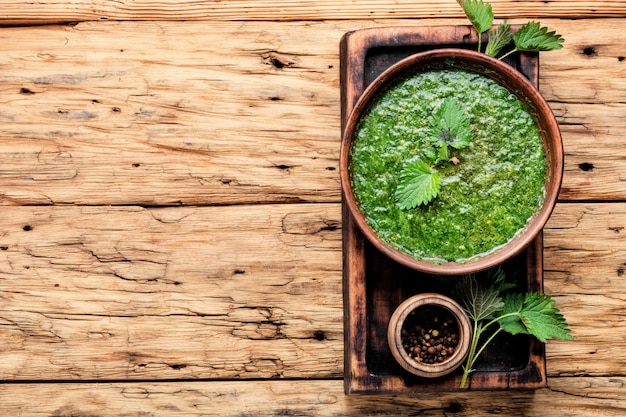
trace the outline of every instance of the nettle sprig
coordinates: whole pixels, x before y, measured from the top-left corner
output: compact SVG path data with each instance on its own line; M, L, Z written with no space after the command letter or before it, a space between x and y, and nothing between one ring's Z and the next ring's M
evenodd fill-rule
M436 167L446 163L459 164L459 159L451 154L450 148L455 149L462 149L470 145L473 135L470 120L462 107L454 98L447 98L438 109L430 125L428 135L431 146L426 149L422 158L412 159L405 164L400 173L398 186L396 190L396 197L398 206L403 209L412 209L420 205L426 205L438 195L441 187L441 177Z
M500 56L500 61L514 52L522 51L531 52L547 51L561 49L563 46L564 39L554 31L549 31L548 27L543 27L537 22L532 21L525 24L513 35L510 24L505 21L498 26L492 29L494 17L491 5L480 0L457 0L478 34L478 50L480 53L482 47L481 42L482 34L488 31L488 43L484 53L495 58L505 46L506 47L513 39L514 45L514 49Z
M474 371L473 366L483 351L493 340L502 331L515 335L520 334L532 335L544 343L551 338L567 340L573 339L566 321L559 309L554 307L555 302L550 296L533 292L523 294L506 292L517 285L507 281L504 272L500 267L489 271L485 280L480 280L474 275L464 275L455 288L456 297L468 314L473 324L473 332L468 356L464 366L460 387L464 388L470 373Z

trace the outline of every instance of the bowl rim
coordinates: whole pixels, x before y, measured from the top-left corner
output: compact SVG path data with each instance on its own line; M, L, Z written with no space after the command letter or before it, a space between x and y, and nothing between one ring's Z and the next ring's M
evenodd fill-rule
M399 305L393 313L388 326L387 341L393 357L402 368L411 373L418 376L433 378L443 376L453 372L464 362L468 355L472 336L472 326L470 318L462 307L450 297L437 293L420 293L407 299ZM459 336L457 347L452 355L444 362L433 364L426 364L418 362L411 358L402 345L402 329L411 312L427 305L441 307L450 312L457 323Z
M441 48L415 54L403 59L390 67L375 79L363 92L348 117L342 136L340 154L340 177L343 199L351 214L352 218L368 240L385 255L402 264L415 270L435 274L449 275L474 273L500 264L520 253L540 233L555 207L562 181L563 171L563 145L558 123L548 103L538 90L525 76L508 64L479 52L471 50L455 48ZM453 261L436 263L429 260L417 259L385 243L369 225L360 209L351 186L350 167L351 160L350 153L353 141L353 136L361 116L388 86L402 78L421 71L438 69L442 66L446 68L457 68L479 73L495 80L525 102L540 130L546 151L547 167L544 201L540 208L530 220L512 239L477 259L461 263Z

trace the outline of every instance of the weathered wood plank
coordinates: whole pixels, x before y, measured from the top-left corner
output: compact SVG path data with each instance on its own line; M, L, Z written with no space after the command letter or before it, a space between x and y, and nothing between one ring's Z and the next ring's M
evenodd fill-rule
M341 230L339 205L296 205L275 206L159 209L90 207L32 207L2 210L3 225L0 249L0 379L100 379L282 377L338 376L342 371Z
M340 192L337 167L340 130L339 87L339 40L346 31L377 25L416 24L416 21L283 23L265 22L129 22L87 23L74 26L0 29L3 56L0 61L1 136L0 205L69 204L213 205L270 202L339 202ZM566 157L566 170L562 200L626 199L622 175L626 150L619 140L622 128L626 84L620 48L626 40L621 20L605 19L599 31L595 21L550 20L546 22L568 37L565 50L541 54L540 87L551 103L563 128ZM428 20L428 24L447 24L464 21ZM588 47L595 48L590 56L581 52Z
M581 25L553 23L566 40L566 47L559 51L555 51L541 55L542 63L540 71L540 90L549 101L560 123L564 140L565 156L565 173L560 198L564 200L624 200L623 162L626 158L626 148L621 146L625 124L623 116L625 110L626 84L624 60L626 55L619 45L626 43L626 33L623 22L617 22L613 25L604 26L598 36L592 35L594 22L587 20L577 22Z
M544 238L544 267L546 279L545 288L547 292L561 294L578 294L583 295L592 294L618 298L624 296L623 278L626 270L626 249L624 245L626 229L626 207L622 204L582 204L557 204L555 211L548 222Z
M601 25L598 20L586 19L587 20L569 21L542 20L542 23L549 26L565 38L564 49L541 54L542 64L540 71L540 89L549 101L564 103L595 103L599 104L618 103L624 104L624 95L617 92L623 92L626 84L623 78L625 70L624 58L626 53L621 46L626 41L625 24L623 20L603 19Z
M343 356L343 312L341 292L341 231L339 203L216 207L174 207L170 208L53 206L47 207L0 207L3 228L0 237L0 366L0 380L17 380L211 378L321 378L341 376ZM626 205L619 203L599 204L559 204L545 233L545 286L570 322L575 341L547 343L548 375L612 375L621 372L626 353L623 274L626 243L619 235L626 224Z
M623 236L626 225L626 206L622 204L559 204L547 225L544 237L544 290L553 295L571 327L575 340L571 342L552 341L547 344L547 356L549 360L549 374L556 375L624 374L619 361L613 364L611 358L617 358L623 355L617 346L623 342L623 317L625 312L626 296L623 277L626 266L626 248ZM594 361L594 367L587 366Z
M338 34L326 32L319 42L281 48L283 34L276 25L260 32L255 24L238 30L240 23L217 27L198 23L190 33L181 23L166 27L155 23L144 23L131 29L121 23L25 30L21 29L1 31L3 45L11 45L3 64L3 100L7 105L2 112L2 154L7 164L2 167L3 204L41 204L60 203L95 204L138 203L148 205L209 204L291 201L339 201L337 162L339 136L337 108L338 92L337 51Z
M26 3L17 1L4 2L0 24L26 25L60 22L118 20L199 20L203 19L226 20L263 20L272 21L358 19L463 17L460 7L452 0L424 0L417 2L402 2L389 0L367 1L339 1L327 0L305 1L280 0L266 1L233 0L221 1L185 1L163 0L158 2L148 1L89 1L48 0ZM532 18L543 17L572 18L621 16L626 14L626 1L556 0L550 1L534 0L522 1L490 0L495 14L498 18L528 17Z
M532 391L497 391L482 393L440 393L436 395L408 396L345 396L342 391L342 382L337 380L230 382L123 383L77 384L5 384L0 391L0 402L6 415L25 417L49 417L91 416L96 417L184 416L188 417L199 416L239 417L244 416L391 416L411 415L428 416L461 415L491 415L553 417L623 416L626 410L623 398L626 379L622 377L598 378L551 378L549 388Z

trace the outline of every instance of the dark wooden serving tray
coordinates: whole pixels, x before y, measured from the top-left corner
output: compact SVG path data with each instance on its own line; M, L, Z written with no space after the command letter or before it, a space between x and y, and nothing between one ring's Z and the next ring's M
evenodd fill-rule
M409 374L396 364L388 348L386 335L388 322L395 308L408 297L418 293L434 291L449 295L450 283L402 266L384 255L366 240L344 204L343 217L345 362L344 378L346 394L387 393L409 393L460 389L460 370L447 376L434 379L419 378ZM470 26L442 26L438 27L410 27L374 28L347 33L341 40L341 97L342 129L345 125L347 117L366 87L389 66L412 54L440 47L476 48L477 40ZM501 334L482 355L469 379L469 389L537 388L546 386L545 345L530 336ZM523 252L502 266L509 276L516 276L519 291L543 292L543 237L541 233ZM520 71L537 87L538 81L538 53L523 53L512 56L507 62Z

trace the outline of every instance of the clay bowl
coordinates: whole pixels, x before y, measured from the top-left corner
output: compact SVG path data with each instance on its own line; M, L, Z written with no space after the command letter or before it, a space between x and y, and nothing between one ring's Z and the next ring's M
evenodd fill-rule
M446 375L457 369L467 357L471 343L472 329L471 322L467 314L459 304L450 298L437 293L423 293L414 296L403 302L394 312L390 320L388 328L388 343L393 357L402 368L414 375L427 378L434 378ZM444 361L432 364L417 360L409 354L403 345L403 331L415 324L421 324L419 319L420 315L415 316L414 313L427 308L431 312L444 310L454 321L456 326L448 326L450 332L458 335L457 343L452 354L446 355Z
M501 264L524 250L543 228L554 208L561 184L563 171L563 151L561 135L557 122L548 104L538 91L523 75L508 64L474 51L459 49L439 49L413 55L395 64L379 76L363 93L348 118L343 134L340 157L340 174L344 201L357 225L369 241L385 255L402 264L416 270L429 273L451 275L473 273ZM350 169L352 163L351 151L360 119L366 115L369 108L382 93L392 85L407 76L436 69L462 69L475 72L489 77L502 85L519 98L526 106L539 128L544 145L547 163L547 173L544 186L545 196L542 206L538 208L523 228L507 243L470 260L462 262L434 262L430 260L417 259L385 243L367 222L352 188Z

